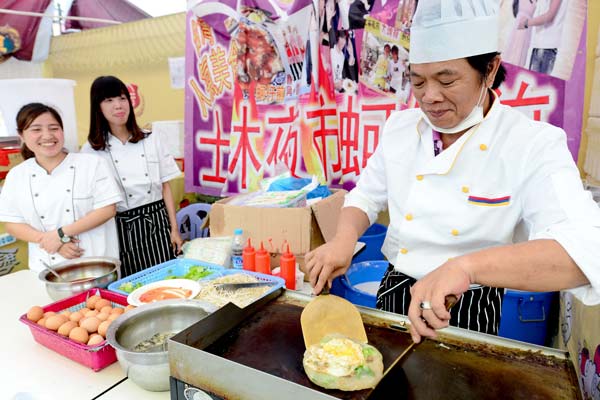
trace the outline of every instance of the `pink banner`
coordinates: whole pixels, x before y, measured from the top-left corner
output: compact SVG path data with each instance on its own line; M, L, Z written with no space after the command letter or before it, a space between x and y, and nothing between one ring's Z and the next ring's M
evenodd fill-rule
M237 2L226 1L204 1L189 11L187 21L185 125L186 134L185 157L186 190L218 196L257 190L260 180L289 170L294 176L317 176L320 181L334 187L352 188L378 144L383 125L392 112L417 105L412 95L407 73L410 22L415 6L415 0L388 0L384 4L378 0L322 0L316 9L309 0L252 2L235 9ZM577 18L585 14L585 2L571 0L573 6L562 13L563 32L569 32L570 43L559 45L554 65L557 70L543 73L527 68L506 63L508 78L498 91L502 102L517 108L533 119L544 121L566 128L571 152L576 157L579 146L585 71L585 32ZM517 25L519 20L502 7L503 24L521 31ZM532 40L522 43L521 61L533 56ZM543 14L544 1L539 0L537 13ZM580 51L560 51L570 44ZM568 72L572 78L564 81L564 75Z

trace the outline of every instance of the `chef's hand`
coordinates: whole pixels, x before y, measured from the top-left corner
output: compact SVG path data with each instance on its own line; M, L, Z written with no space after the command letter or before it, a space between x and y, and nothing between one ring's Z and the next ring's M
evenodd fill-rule
M177 254L181 254L182 248L183 240L180 235L179 230L175 228L171 230L170 238L171 240L171 244L176 255Z
M348 241L333 238L333 240L325 244L306 254L305 258L306 262L306 270L315 295L322 291L326 284L330 287L333 279L345 273L349 266L354 252L354 244Z
M42 233L41 239L39 243L40 247L48 253L53 254L57 252L60 247L62 243L58 234L57 229L52 231Z
M71 242L62 244L58 251L59 254L66 259L73 259L81 257L84 253L84 249L80 248L78 244L80 240L71 238Z
M458 298L469 289L472 279L460 257L448 261L416 282L411 289L411 302L409 307L408 316L411 322L410 331L413 341L418 344L423 337L436 337L436 329L447 328L451 316L445 305L445 296L454 295ZM432 309L421 309L421 302L429 302Z

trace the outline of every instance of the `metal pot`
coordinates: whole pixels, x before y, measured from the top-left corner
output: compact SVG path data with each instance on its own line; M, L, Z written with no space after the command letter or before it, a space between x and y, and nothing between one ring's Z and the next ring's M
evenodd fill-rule
M57 278L53 273L46 269L42 270L39 274L39 279L45 282L47 292L52 299L56 301L66 298L78 293L94 288L105 288L111 283L120 279L120 260L109 257L83 257L71 260L67 260L52 266L53 270L58 273L62 281Z
M153 391L168 391L170 387L169 382L169 373L168 348L158 345L146 352L133 350L137 345L151 338L157 334L176 334L205 317L216 310L215 306L209 303L195 300L184 300L177 299L162 301L141 306L120 316L109 327L107 333L107 342L115 348L118 361L126 375L136 384L146 390Z

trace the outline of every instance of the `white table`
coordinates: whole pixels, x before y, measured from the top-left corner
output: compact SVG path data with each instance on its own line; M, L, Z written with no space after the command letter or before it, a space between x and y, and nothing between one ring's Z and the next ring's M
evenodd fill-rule
M127 379L107 392L97 397L98 400L123 400L132 399L155 400L170 400L170 391L160 392L153 392L142 389L129 379Z
M47 294L44 284L38 280L37 275L29 270L23 270L0 277L0 388L2 399L34 400L47 399L91 399L102 393L124 379L125 375L117 362L98 372L77 363L37 343L33 338L27 326L19 321L19 317L34 305L44 306L54 301ZM146 395L136 398L151 398Z

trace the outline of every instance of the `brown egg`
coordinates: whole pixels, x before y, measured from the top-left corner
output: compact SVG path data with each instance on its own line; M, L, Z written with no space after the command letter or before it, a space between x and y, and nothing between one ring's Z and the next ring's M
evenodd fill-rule
M99 299L95 304L95 310L101 310L103 307L110 306L110 301L109 301L105 299Z
M59 314L62 315L63 315L67 317L68 319L72 313L73 312L71 312L67 310L68 311L64 311Z
M69 338L80 343L86 344L89 338L89 334L88 334L87 330L81 327L76 327L71 330L69 334Z
M55 331L57 331L60 326L67 321L68 321L68 318L62 315L58 314L48 317L46 320L45 326L49 329Z
M27 318L32 321L36 322L43 318L44 314L42 307L38 306L32 306L27 313Z
M85 318L94 317L100 313L96 310L91 310L84 314Z
M90 318L86 318L82 321L80 321L80 327L86 329L88 333L92 333L97 332L99 326L101 322L98 318L94 317L88 317Z
M113 313L112 314L111 313L107 319L108 321L112 321L116 319L121 316L121 314L117 314Z
M124 313L125 309L120 307L116 307L112 309L111 314L119 314L119 315Z
M90 346L96 345L103 342L105 340L104 337L98 334L92 334L89 338L87 345Z
M113 308L109 305L108 306L102 307L103 308L99 311L102 313L110 314L111 313Z
M73 321L68 321L64 323L58 328L58 333L63 336L69 336L71 330L77 327L77 322Z
M37 324L43 327L45 327L46 318L44 317L41 318L41 319L37 321Z
M48 317L56 314L56 312L52 311L49 311L45 312L43 316L45 317L43 318L48 318Z
M78 311L83 315L85 315L88 311L89 313L90 309L86 307L85 307L80 310Z
M92 295L94 296L90 296L86 301L86 307L90 309L94 309L96 307L94 307L96 302L101 299L101 297L97 295Z
M103 335L101 336L106 337L106 333L112 321L110 320L108 320L101 323L98 328L98 334Z
M83 313L82 315L81 311L75 311L77 312L73 312L70 316L69 319L72 321L79 322L83 317Z
M95 317L101 321L103 321L107 320L110 315L110 314L102 312Z

